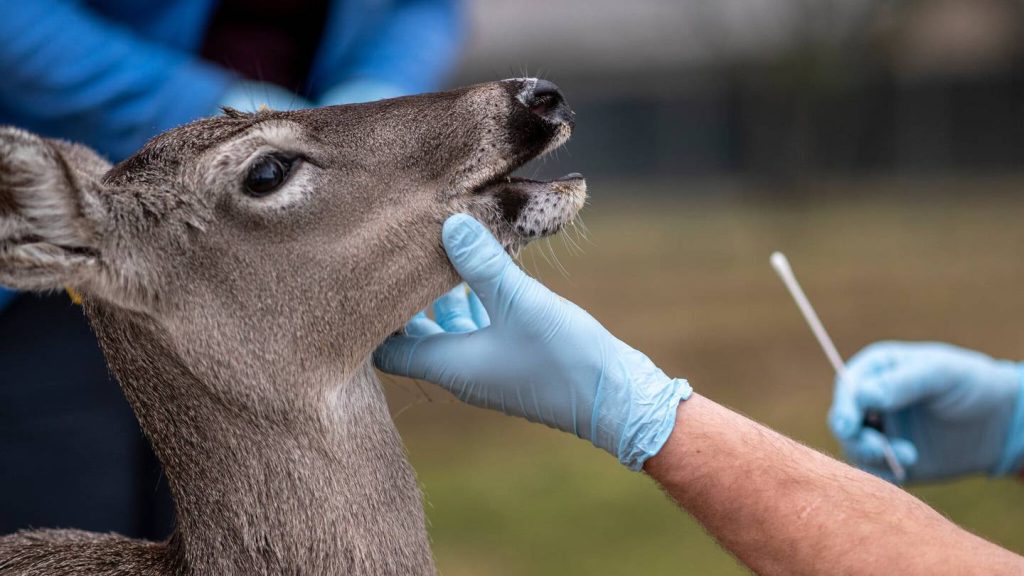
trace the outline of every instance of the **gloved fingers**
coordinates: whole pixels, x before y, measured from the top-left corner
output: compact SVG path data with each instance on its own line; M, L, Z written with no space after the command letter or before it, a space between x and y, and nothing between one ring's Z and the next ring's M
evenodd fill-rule
M848 442L844 442L844 451L848 457L860 466L888 468L885 453L886 436L873 429L865 428L856 438ZM916 447L908 440L900 438L888 438L889 443L896 458L900 464L907 468L914 466L918 461L918 453Z
M427 337L391 336L374 351L373 358L375 366L382 371L391 374L440 383L436 376L447 373L447 364L456 356L458 351L453 348L453 339L458 336L443 333Z
M344 81L326 90L319 98L317 104L319 106L330 106L375 101L388 98L392 98L404 95L404 90L391 83L363 78Z
M478 325L474 322L470 308L466 285L462 283L443 295L434 302L433 308L436 323L445 331L453 333L469 332L478 329Z
M945 388L947 380L942 373L933 363L925 360L909 359L897 363L893 366L866 377L857 384L854 394L857 405L863 409L874 409L889 412L901 410L917 403L928 400L941 393Z
M848 360L844 377L854 391L862 380L874 376L895 366L906 357L905 350L905 343L889 341L879 341L864 348Z
M490 325L490 318L483 304L474 291L470 289L468 296L469 306L472 318L477 327L484 328Z
M222 98L220 105L224 107L233 108L245 112L255 112L264 106L273 110L290 111L313 107L313 105L297 94L271 83L254 81L239 81L232 84Z
M858 465L857 468L892 484L900 485L907 481L905 479L901 481L897 480L893 472L887 466L874 466Z
M406 325L404 328L405 335L415 337L424 337L444 333L444 329L426 315L426 311L421 311L414 316Z
M522 288L523 283L532 281L514 262L486 227L467 214L456 214L447 219L442 229L442 239L447 253L454 267L471 288L475 291L488 310L492 321L502 299L500 292L509 298Z
M828 415L828 425L834 436L841 441L850 440L860 433L864 416L863 412L858 406L855 400L853 387L847 378L837 377L834 386L833 402Z
M919 454L917 448L911 441L900 438L891 438L890 440L893 451L900 464L906 468L910 468L916 465L919 458Z
M411 360L414 356L417 348L424 338L412 336L396 335L390 337L377 347L373 354L373 359L375 367L386 373L415 378L421 378L421 376L411 372Z

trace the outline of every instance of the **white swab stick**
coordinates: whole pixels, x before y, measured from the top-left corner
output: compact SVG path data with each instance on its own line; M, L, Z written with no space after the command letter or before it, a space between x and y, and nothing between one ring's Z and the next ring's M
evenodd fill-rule
M770 257L771 264L786 286L837 374L841 375L845 374L845 365L834 344L822 324L819 318L796 279L788 260L782 252L774 252Z
M787 288L840 379L846 375L846 367L833 342L829 336L797 280L788 260L783 253L776 251L770 257L771 264ZM898 481L905 479L905 471L895 455L891 445L887 438L883 434L883 453L888 466Z

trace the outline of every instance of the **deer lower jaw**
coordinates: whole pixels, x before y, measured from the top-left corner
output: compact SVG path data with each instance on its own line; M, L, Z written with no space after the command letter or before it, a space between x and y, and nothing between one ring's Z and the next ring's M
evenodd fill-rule
M489 226L502 243L513 252L533 240L556 234L575 218L584 205L587 197L587 185L582 175L573 173L551 181L541 181L515 177L503 176L493 180L474 191L472 212Z
M506 177L478 191L478 194L488 196L494 199L502 224L507 226L521 244L558 233L563 227L574 219L585 203L587 195L586 181L582 175L573 173L551 181L541 181L515 177Z

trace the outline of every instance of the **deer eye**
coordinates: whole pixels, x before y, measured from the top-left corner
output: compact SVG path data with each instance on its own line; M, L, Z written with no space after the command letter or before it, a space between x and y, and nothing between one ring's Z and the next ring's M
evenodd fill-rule
M262 197L270 194L277 190L285 182L295 160L273 155L268 155L256 161L249 169L244 182L245 192L249 195L255 197Z

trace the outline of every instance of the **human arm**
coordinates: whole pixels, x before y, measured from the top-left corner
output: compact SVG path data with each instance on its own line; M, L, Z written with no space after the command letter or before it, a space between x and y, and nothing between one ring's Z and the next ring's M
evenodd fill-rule
M0 69L5 79L0 85L0 104L16 115L34 120L33 127L60 137L89 143L111 158L120 159L133 152L153 135L172 127L215 112L217 105L233 80L229 73L189 54L166 48L142 38L125 28L96 15L80 3L64 0L34 0L30 2L0 2Z
M890 480L881 460L881 434L862 425L864 411L872 409L884 414L884 429L898 457L907 469L909 481L930 481L972 474L1004 475L1019 472L1024 454L1024 371L1018 363L995 359L980 353L941 343L879 342L866 348L851 359L845 376L836 380L834 399L829 418L830 429L841 443L848 458L861 468Z
M448 293L435 305L435 321L420 314L409 323L406 334L388 340L374 356L383 371L434 381L469 403L538 421L588 439L634 469L637 463L684 508L695 515L726 548L761 574L988 574L1021 573L1021 559L956 527L912 496L884 482L802 446L704 398L690 396L690 386L661 372L646 357L615 339L588 314L523 274L481 225L462 215L446 221L442 240L452 262L480 298L459 289ZM587 434L593 422L606 423L603 434ZM629 445L639 439L642 449Z
M834 460L696 394L679 406L676 427L661 451L645 463L644 471L662 486L677 503L695 517L724 546L758 574L884 574L931 575L935 574L982 575L1019 574L1024 570L1024 559L961 529L916 498L882 480Z

